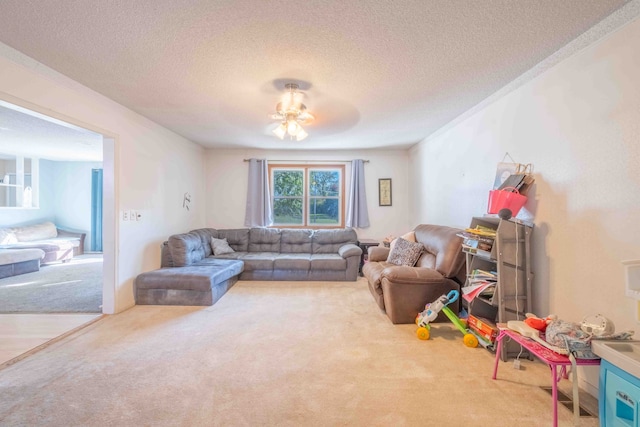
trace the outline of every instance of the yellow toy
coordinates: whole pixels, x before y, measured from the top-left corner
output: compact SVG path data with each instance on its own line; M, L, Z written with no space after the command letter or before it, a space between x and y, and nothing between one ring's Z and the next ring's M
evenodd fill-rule
M464 335L463 340L464 345L468 347L474 348L478 346L478 338L467 330L466 326L454 312L447 306L457 300L460 293L456 290L452 290L447 295L443 295L432 303L426 305L425 310L416 316L416 323L419 327L416 332L417 337L422 340L428 340L430 337L430 323L435 320L441 310L461 332Z

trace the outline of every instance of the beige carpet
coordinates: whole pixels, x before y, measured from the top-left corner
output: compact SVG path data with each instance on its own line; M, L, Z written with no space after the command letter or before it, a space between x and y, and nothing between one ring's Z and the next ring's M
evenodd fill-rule
M511 363L502 363L497 382L491 379L494 356L484 349L469 349L462 344L462 335L448 324L434 326L430 342L416 339L414 325L394 325L378 310L363 281L344 283L309 282L305 283L239 282L212 308L139 306L120 314L107 317L29 357L0 371L0 426L109 426L526 426L551 426L551 397L538 386L550 385L549 369L540 363L524 361L525 371L514 370ZM572 413L559 405L560 426L572 426ZM598 426L597 418L583 418L580 425Z
M103 254L85 254L73 258L67 263L54 263L41 266L39 271L8 277L0 280L0 313L102 313Z

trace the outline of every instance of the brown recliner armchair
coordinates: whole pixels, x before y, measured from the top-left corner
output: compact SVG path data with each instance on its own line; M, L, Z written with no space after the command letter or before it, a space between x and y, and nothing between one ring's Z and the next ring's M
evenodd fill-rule
M425 305L454 289L459 290L464 281L466 272L465 265L465 256L461 249L463 239L456 235L463 230L445 226L431 225L419 225L414 229L416 242L423 244L425 249L414 267L396 265L386 262L390 249L383 247L369 247L368 260L361 271L368 281L370 291L380 308L384 310L394 324L414 323L417 314L425 309ZM459 310L460 298L449 306L456 314ZM442 313L438 316L438 321L446 321Z

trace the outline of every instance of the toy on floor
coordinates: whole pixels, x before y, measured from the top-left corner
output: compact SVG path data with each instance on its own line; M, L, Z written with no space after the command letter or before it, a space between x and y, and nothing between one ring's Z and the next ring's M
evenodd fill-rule
M471 333L467 331L466 326L454 312L447 306L457 300L460 293L456 290L452 290L447 295L443 295L432 303L426 305L425 310L416 316L416 323L419 327L416 332L417 337L422 340L428 340L430 336L430 323L436 319L438 314L442 311L457 328L461 331L464 336L463 341L464 345L468 347L478 347L478 339Z

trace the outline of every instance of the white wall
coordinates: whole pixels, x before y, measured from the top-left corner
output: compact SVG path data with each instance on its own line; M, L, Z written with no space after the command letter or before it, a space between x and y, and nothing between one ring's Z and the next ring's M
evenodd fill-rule
M101 162L53 161L40 159L39 207L32 209L0 209L0 226L22 226L47 221L55 223L58 227L86 231L85 249L89 250L91 243L91 169L103 167Z
M102 162L56 161L54 165L55 211L55 222L59 227L82 231L86 232L85 245L85 250L89 250L91 246L91 209L92 169L102 169Z
M248 163L242 159L255 158L264 158L268 160L293 160L300 163L305 161L365 159L370 161L365 166L366 193L371 227L356 230L360 238L382 239L389 234L398 235L402 234L416 226L408 221L408 177L407 172L408 158L406 150L321 151L230 150L215 149L206 151L206 223L208 227L219 228L243 228L246 201L248 174ZM392 178L392 207L378 207L378 178ZM345 171L346 178L345 191L348 195L351 167L347 161Z
M496 165L507 151L518 163L533 163L536 186L527 206L534 216L535 227L533 232L534 308L537 314L557 313L561 319L579 322L585 315L601 313L614 321L617 330L638 329L636 303L624 296L623 260L640 259L640 105L640 20L636 19L614 33L588 47L445 132L419 144L411 150L410 160L411 206L411 222L421 220L466 227L472 217L486 213L487 195L493 183ZM594 387L598 378L588 380Z
M5 45L0 44L0 99L21 105L109 136L115 140L115 205L118 210L137 209L144 214L141 222L124 222L120 220L112 226L116 231L115 301L105 310L119 312L133 305L133 280L139 273L159 267L160 261L159 244L171 234L204 226L203 182L203 152L202 148L95 92L26 57ZM182 196L188 190L194 197L190 212L182 209Z

